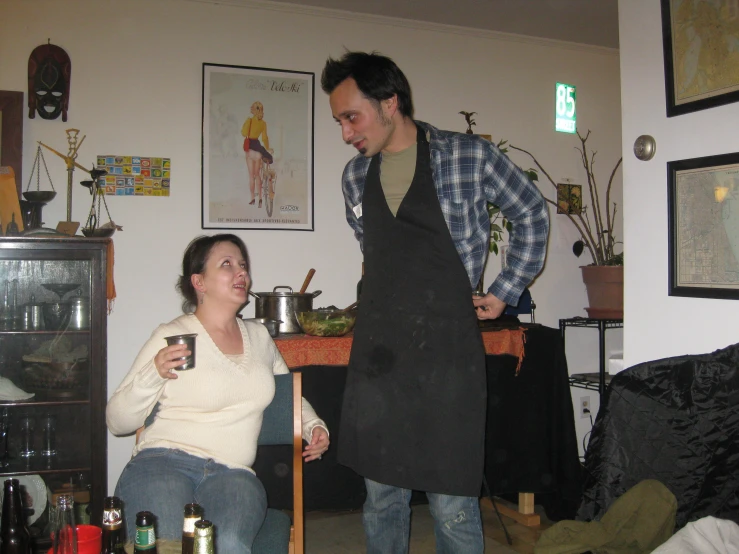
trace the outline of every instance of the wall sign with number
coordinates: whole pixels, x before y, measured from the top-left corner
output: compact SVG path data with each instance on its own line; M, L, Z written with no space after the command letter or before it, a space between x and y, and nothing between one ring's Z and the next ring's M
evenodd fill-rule
M555 131L575 134L576 131L576 86L560 83L556 83L555 112Z

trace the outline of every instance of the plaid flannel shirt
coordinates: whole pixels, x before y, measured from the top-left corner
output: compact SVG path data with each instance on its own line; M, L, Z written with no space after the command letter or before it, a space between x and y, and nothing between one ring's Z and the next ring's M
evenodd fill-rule
M443 214L459 256L468 274L472 289L479 283L488 251L490 229L487 202L495 203L513 226L506 259L508 264L487 290L507 304L516 305L521 293L543 267L549 227L549 218L546 203L539 190L517 166L491 142L479 136L439 130L423 122L415 121L425 132L429 142L433 179ZM345 200L347 219L363 249L363 220L355 215L354 208L362 202L365 181L371 159L359 154L348 163L342 176L342 188Z

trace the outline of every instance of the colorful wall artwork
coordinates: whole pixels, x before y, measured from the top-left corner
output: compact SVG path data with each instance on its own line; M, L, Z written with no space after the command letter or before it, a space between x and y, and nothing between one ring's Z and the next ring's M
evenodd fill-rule
M99 185L106 195L121 196L170 196L171 159L159 157L125 156L110 155L97 155L97 168L107 170L108 174L100 178Z

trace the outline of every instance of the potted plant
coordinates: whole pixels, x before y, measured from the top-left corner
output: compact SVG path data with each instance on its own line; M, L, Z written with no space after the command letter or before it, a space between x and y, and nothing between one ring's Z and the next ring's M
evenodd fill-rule
M558 196L556 202L545 196L547 202L559 207L580 233L580 237L573 245L573 253L578 257L587 249L591 256L592 264L581 267L588 295L589 306L586 310L591 318L623 318L623 252L617 254L615 249L619 242L614 238L613 229L617 207L610 198L613 181L623 159L619 158L610 174L605 193L605 203L602 204L594 170L596 151L587 151L587 141L591 135L589 130L585 136L577 132L581 145L575 149L580 153L587 180L584 197L576 201L582 205L575 206L575 201L567 195L564 199ZM519 151L529 156L538 169L530 169L525 171L533 182L538 181L540 171L557 191L557 184L532 153L522 148L510 145L511 149Z

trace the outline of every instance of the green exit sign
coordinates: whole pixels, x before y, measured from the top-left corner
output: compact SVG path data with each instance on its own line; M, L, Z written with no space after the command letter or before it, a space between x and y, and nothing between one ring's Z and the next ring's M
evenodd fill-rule
M559 132L572 133L576 132L576 86L560 83L556 83L555 108L555 130Z

